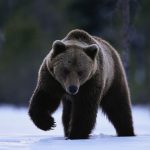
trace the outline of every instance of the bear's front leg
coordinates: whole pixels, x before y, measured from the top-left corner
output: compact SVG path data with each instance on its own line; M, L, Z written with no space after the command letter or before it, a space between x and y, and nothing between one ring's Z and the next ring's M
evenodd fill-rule
M40 89L36 89L31 99L30 105L29 108L29 114L32 120L37 127L41 129L46 131L47 130L51 129L55 126L54 119L50 116L49 109L51 109L52 106L50 105L48 105L49 94L48 94L44 91ZM55 107L57 107L58 103L58 101L56 105Z
M62 121L63 124L65 137L68 137L69 127L71 116L72 104L72 100L70 96L69 95L65 95L62 99L63 104L63 108Z
M51 115L58 107L60 103L61 98L63 91L61 87L57 81L51 76L46 67L44 63L41 68L39 73L37 86L30 100L29 109L29 115L32 120L37 127L43 130L47 130L52 129L55 125L54 119L53 119Z
M95 87L85 85L85 87L81 87L80 91L79 92L76 96L73 96L72 109L72 114L70 123L69 134L68 138L71 139L85 139L89 137L89 135L94 127L96 120L97 113L98 107L98 101L100 97L100 90L95 88Z

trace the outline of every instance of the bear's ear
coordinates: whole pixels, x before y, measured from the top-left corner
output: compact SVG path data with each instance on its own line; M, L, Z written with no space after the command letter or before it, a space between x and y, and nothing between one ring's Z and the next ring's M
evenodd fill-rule
M53 43L52 47L53 49L52 56L53 58L59 54L65 51L66 49L66 47L64 43L59 40L57 40Z
M93 61L97 55L99 47L98 49L98 46L95 44L93 44L89 46L84 49L84 51Z

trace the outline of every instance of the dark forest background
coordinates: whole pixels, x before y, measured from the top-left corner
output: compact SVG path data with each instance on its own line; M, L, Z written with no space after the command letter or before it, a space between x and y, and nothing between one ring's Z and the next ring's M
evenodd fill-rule
M83 29L91 34L99 36L110 42L121 54L128 77L129 85L131 90L132 100L133 104L145 104L150 103L150 28L150 0L73 0L0 0L0 103L4 104L27 105L30 97L36 84L38 69L43 59L50 49L53 41L57 39L61 39L71 30L77 28Z

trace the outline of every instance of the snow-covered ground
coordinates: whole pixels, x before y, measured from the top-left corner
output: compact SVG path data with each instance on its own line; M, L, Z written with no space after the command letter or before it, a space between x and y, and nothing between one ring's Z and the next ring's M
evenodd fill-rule
M94 129L90 139L86 140L65 140L63 136L63 130L61 120L61 107L54 115L55 121L56 119L57 126L55 130L46 132L40 130L35 127L29 118L27 114L27 109L25 108L17 109L17 108L2 106L4 107L0 107L0 150L31 150L29 149L36 150L110 150L108 149L115 150L150 150L150 110L145 107L133 107L133 114L135 130L137 136L133 137L116 137L115 131L112 125L108 121L99 110L97 121L96 128Z

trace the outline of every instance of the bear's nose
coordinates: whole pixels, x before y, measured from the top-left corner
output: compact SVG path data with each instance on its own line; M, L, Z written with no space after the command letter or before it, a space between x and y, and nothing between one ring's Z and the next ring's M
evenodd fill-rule
M74 95L75 94L78 92L78 87L74 85L70 85L72 86L69 86L68 91L69 89L69 93Z

